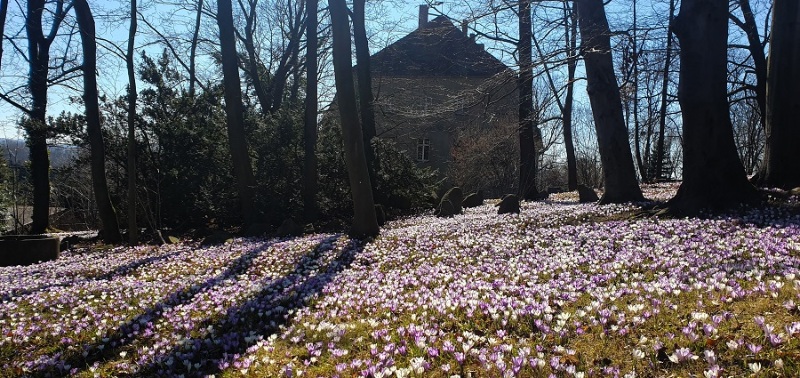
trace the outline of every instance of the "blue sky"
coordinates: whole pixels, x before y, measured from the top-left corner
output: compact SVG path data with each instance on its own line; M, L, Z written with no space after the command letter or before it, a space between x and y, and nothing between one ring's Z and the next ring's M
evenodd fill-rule
M371 38L371 50L375 52L416 29L418 21L418 6L424 2L395 1L368 2L368 10L375 12L368 16L368 32ZM93 2L98 25L98 32L104 37L123 48L127 37L128 20L124 15L126 5L122 2L103 0ZM102 92L110 96L118 96L125 92L127 80L123 62L106 51L104 59L99 66L99 80ZM4 102L0 101L0 138L8 137L16 138L21 136L15 125L20 113ZM50 90L49 114L55 115L64 110L81 112L80 108L70 104L69 97L77 94L73 91L56 88ZM632 0L612 0L607 8L608 17L612 25L612 29L630 19ZM658 15L663 19L667 0L637 0L641 17L640 26L654 26L648 15ZM9 59L10 46L7 41L4 45L5 54L0 71L0 77L20 77L25 75L27 68L21 61ZM436 17L438 11L458 20L470 15L470 10L459 1L441 3L431 10L430 18ZM509 65L513 65L513 59L508 48L501 48L491 41L478 40L484 43L489 51ZM153 38L143 33L150 33L146 26L140 23L140 34L137 38L142 42L152 42ZM150 15L157 13L163 14L175 11L163 6L156 6L145 11ZM159 27L173 28L180 22L160 24L156 17L150 17L151 22ZM759 9L769 0L752 0L754 8ZM151 44L146 48L156 54L161 50L162 46ZM9 88L8 79L0 80L1 91ZM102 9L117 9L118 14L111 12L111 16L99 16L108 12ZM516 34L515 25L511 24L508 33L512 36ZM176 19L187 15L176 11ZM534 28L542 21L534 19ZM320 7L326 6L326 1L320 1ZM579 90L576 94L583 97L583 91ZM17 81L16 86L23 82Z

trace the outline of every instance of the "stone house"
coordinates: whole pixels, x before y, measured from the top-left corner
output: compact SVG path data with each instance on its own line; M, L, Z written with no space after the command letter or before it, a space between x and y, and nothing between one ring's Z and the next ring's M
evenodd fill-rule
M370 60L375 104L377 137L392 141L421 166L437 169L442 176L448 176L454 145L465 130L485 130L509 126L516 127L518 117L517 106L516 73L487 51L482 44L476 43L474 35L468 35L465 23L459 29L445 15L428 20L428 7L423 5L420 9L419 24L417 29L373 55Z

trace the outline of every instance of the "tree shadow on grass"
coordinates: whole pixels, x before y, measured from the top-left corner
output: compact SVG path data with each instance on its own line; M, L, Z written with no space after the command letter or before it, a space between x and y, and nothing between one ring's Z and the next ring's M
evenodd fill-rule
M128 367L132 358L137 358L138 368L131 376L201 376L220 372L259 340L252 335L259 335L266 338L289 320L291 311L302 307L340 272L349 266L357 254L359 247L358 242L351 241L335 259L323 267L324 254L337 247L334 243L342 236L332 236L321 241L307 254L297 260L292 271L282 277L266 278L264 286L244 303L227 309L221 317L204 320L187 332L187 337L173 343L170 349L149 355L135 355L131 350L138 342L153 349L152 342L147 341L152 334L152 327L171 308L191 303L196 296L246 272L255 258L270 247L275 241L253 249L231 262L224 272L199 284L192 285L167 295L157 304L91 342L48 357L30 372L35 376L59 376L69 373L77 373L94 365L119 359L122 352L130 352ZM207 329L215 329L213 334L208 334ZM141 348L136 348L137 353L143 353Z
M31 376L59 376L80 371L96 363L119 358L121 352L128 346L152 334L147 328L160 318L164 317L164 312L170 308L191 302L196 295L246 271L252 264L253 259L281 240L271 240L258 247L246 252L228 264L225 271L199 284L188 285L183 289L177 290L165 296L160 302L136 316L122 323L116 328L95 339L91 342L69 349L65 352L58 352L39 361L38 366L34 367ZM140 264L133 263L122 266L103 275L109 278L130 272L134 269L147 263L159 261L159 257ZM163 256L164 260L170 256Z
M341 254L325 266L321 266L325 253L334 248L334 243L340 236L335 236L321 243L312 251L297 261L293 270L282 278L271 282L241 305L229 308L223 316L218 319L210 319L200 325L199 329L214 328L214 335L205 334L185 340L182 345L175 345L173 349L156 357L153 361L143 365L133 376L203 376L219 373L229 367L261 339L265 339L289 321L294 310L302 308L341 272L349 267L361 249L360 242L351 240L343 249Z
M0 302L10 300L15 297L26 295L55 288L71 286L91 281L110 280L122 276L127 275L142 267L153 263L157 263L187 251L183 250L176 250L171 252L136 260L126 264L121 265L107 272L96 275L80 275L72 280L46 284L35 287L22 289L13 289L6 293L0 294ZM41 269L27 272L29 274L41 273L46 271L48 267L42 267ZM104 255L101 259L106 258Z

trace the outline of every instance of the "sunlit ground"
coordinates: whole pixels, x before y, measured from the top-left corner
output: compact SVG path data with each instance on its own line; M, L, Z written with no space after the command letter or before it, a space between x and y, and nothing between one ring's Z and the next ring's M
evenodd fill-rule
M521 215L499 215L490 203L449 219L422 216L391 221L376 240L364 244L336 234L320 234L291 239L237 239L226 245L199 248L194 242L167 246L66 251L59 260L28 267L0 268L0 376L96 376L413 377L684 376L800 376L800 218L782 210L751 210L739 215L706 220L649 218L628 220L633 206L577 205L577 195L562 193L545 202L523 204ZM674 193L674 184L645 188L647 198L665 200Z

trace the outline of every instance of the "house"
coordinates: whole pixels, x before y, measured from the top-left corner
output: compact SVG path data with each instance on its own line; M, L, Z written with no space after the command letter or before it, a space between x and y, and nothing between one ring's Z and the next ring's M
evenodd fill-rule
M428 20L428 7L423 4L420 8L418 28L399 40L374 54L370 59L376 119L377 138L391 140L421 166L436 168L442 176L448 176L453 155L452 150L459 137L466 135L467 130L488 130L510 125L515 129L518 117L517 106L516 73L486 50L483 45L476 43L474 35L468 35L465 23L459 29L445 15Z

